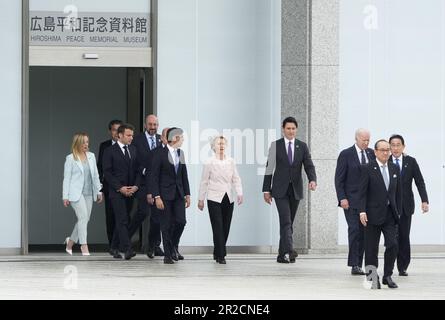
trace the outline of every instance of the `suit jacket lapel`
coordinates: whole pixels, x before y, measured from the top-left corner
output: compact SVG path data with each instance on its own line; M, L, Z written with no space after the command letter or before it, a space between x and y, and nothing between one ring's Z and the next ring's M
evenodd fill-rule
M355 145L355 144L351 147L353 156L354 162L356 162L356 164L360 166L361 164L359 157L358 159L357 151ZM369 156L368 158L368 162L370 160Z
M296 164L297 162L297 157L300 158L301 156L301 150L300 145L297 139L295 139L294 142L294 150L292 166Z

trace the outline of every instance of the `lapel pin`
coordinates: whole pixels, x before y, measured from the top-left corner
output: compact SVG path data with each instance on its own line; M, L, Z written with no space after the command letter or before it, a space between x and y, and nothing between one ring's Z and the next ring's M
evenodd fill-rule
M397 178L397 175L395 174L394 173L393 178Z

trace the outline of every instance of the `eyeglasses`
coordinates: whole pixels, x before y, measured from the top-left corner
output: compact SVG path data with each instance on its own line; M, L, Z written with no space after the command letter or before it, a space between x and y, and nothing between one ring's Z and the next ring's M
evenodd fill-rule
M375 149L378 151L388 153L390 152L390 149Z

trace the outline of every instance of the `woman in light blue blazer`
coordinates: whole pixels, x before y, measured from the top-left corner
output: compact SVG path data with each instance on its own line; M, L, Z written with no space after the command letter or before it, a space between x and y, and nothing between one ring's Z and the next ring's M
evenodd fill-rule
M74 210L78 220L70 237L65 238L66 252L72 256L72 248L75 243L80 243L82 255L90 256L87 243L87 227L92 210L93 200L101 203L103 199L101 191L102 187L99 179L98 168L97 170L95 155L88 151L89 147L89 139L87 134L83 133L79 133L74 135L71 149L72 153L67 156L64 167L63 194L63 203L66 208L71 204Z

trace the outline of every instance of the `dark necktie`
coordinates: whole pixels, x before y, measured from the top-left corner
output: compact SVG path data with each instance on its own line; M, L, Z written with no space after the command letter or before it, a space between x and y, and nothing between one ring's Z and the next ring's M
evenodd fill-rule
M155 147L155 143L154 138L152 135L150 138L150 150L153 150Z
M401 172L401 168L398 157L397 159L395 159L396 161L396 165L399 170L399 172Z
M364 150L362 150L361 153L361 165L366 165L366 159L364 154Z
M292 165L292 142L289 142L288 149L288 160L290 165Z
M123 149L124 147L124 154L125 158L129 163L131 160L131 158L128 150L128 146L124 146Z
M175 172L177 175L178 171L180 162L179 159L179 152L180 152L179 150L175 150L174 155L175 153Z

